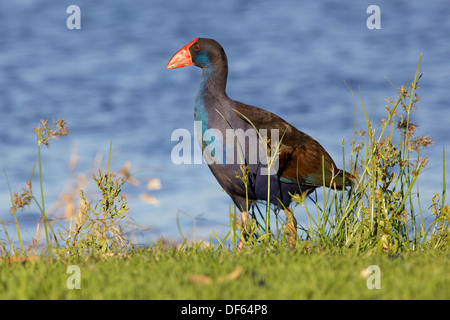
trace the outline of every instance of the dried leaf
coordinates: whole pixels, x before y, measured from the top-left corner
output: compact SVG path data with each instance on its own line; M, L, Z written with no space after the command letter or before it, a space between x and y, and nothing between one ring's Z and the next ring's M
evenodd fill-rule
M158 207L160 204L160 202L154 197L148 194L142 193L139 196L141 200L142 200L148 203Z
M162 186L160 179L156 178L152 179L149 179L147 183L147 189L150 190L159 190L163 187Z
M208 285L212 282L212 278L205 275L196 274L192 275L188 275L190 276L188 278L191 283L195 285Z
M237 279L240 275L242 271L242 267L240 266L239 265L236 269L224 277L218 277L217 282L221 283L222 282L227 281L231 281Z

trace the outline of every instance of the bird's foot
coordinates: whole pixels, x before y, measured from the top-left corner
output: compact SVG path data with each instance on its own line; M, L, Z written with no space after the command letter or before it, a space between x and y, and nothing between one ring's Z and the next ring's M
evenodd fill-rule
M289 245L292 249L296 247L297 233L297 222L290 210L286 209L285 211L286 217L286 225L284 231L285 233L288 237L288 241Z
M237 246L237 253L240 253L245 246L245 245L242 240L240 240Z

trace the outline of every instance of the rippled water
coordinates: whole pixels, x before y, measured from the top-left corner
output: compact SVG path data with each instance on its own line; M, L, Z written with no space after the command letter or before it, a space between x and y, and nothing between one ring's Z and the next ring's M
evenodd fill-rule
M217 39L226 50L229 62L228 95L237 100L269 109L318 140L341 167L341 139L350 140L353 129L353 98L344 81L357 93L359 88L367 106L373 106L372 116L377 120L384 114L385 98L396 96L389 81L398 86L412 80L420 53L423 53L421 70L426 73L420 82L421 101L413 119L420 124L419 134L430 135L436 143L429 151L430 163L420 183L428 197L441 188L442 147L448 140L450 114L448 104L450 76L450 8L447 1L378 1L381 11L381 30L369 30L366 25L368 1L337 3L333 1L199 1L50 1L8 0L0 2L0 167L7 173L12 189L19 191L28 179L37 156L36 138L32 130L41 119L65 118L70 128L70 135L52 143L48 150L43 150L44 189L48 208L57 201L61 191L68 191L75 175L68 168L71 150L77 146L78 172L93 172L95 155L102 152L105 163L110 141L114 144L112 166L119 169L128 159L137 179L159 178L163 189L151 192L161 203L157 208L140 200L138 195L146 190L126 186L132 216L137 223L152 229L150 237L165 236L178 237L177 214L184 234L192 236L193 217L205 218L196 222L196 237L208 236L211 230L222 235L227 229L230 200L220 189L206 165L173 165L169 155L175 143L170 140L172 131L178 128L193 130L193 104L201 73L200 69L194 67L172 70L165 69L168 60L178 49L196 37L208 37ZM5 179L0 178L0 217L13 229L8 188ZM81 30L68 30L66 7L76 3L81 9ZM34 205L20 216L27 236L33 236L38 212ZM357 106L356 127L364 129L363 116ZM39 194L35 179L35 194ZM0 238L6 238L1 230Z

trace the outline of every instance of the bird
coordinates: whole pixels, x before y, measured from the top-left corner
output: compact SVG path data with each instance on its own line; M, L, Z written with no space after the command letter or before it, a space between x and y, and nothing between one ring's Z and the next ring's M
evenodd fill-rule
M297 222L289 207L293 195L308 195L319 187L326 186L341 190L353 184L354 176L338 168L329 154L315 139L295 127L274 113L258 107L239 102L228 97L226 90L228 71L228 60L224 49L216 40L207 38L195 38L175 53L169 61L166 68L173 69L193 65L202 68L202 74L194 105L194 117L197 133L204 157L215 178L240 211L242 227L247 223L249 207L258 201L266 201L283 210L286 215L286 223L285 232L288 236L289 244L294 248L297 238ZM267 148L262 152L256 152L256 161L254 147L256 137L259 145ZM238 248L245 247L244 241L240 239ZM230 132L236 134L229 139Z

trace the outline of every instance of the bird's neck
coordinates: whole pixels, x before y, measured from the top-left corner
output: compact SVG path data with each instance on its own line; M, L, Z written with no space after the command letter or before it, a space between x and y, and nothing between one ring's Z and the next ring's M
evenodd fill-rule
M227 80L228 68L226 64L222 65L212 65L204 67L202 75L199 89L197 99L209 99L213 98L220 99L227 97L226 92L226 84Z
M221 108L224 104L223 102L229 99L225 93L228 67L225 65L218 66L210 66L204 67L199 89L197 95L195 102L194 114L194 118L196 122L198 132L197 133L199 137L203 137L207 129L209 129L211 116L218 116L217 110ZM201 143L203 148L205 146Z

